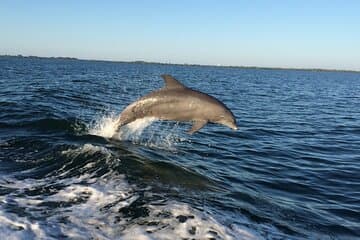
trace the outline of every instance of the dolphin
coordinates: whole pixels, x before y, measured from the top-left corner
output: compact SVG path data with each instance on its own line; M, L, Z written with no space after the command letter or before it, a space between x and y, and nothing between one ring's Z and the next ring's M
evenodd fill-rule
M215 123L223 125L237 131L236 120L232 112L221 102L215 98L204 93L188 88L170 75L161 75L165 82L165 86L144 96L127 106L121 113L116 123L117 129L138 119L149 117L153 117L159 120L166 120L182 122L194 122L191 128L187 133L192 134L199 130L208 123Z

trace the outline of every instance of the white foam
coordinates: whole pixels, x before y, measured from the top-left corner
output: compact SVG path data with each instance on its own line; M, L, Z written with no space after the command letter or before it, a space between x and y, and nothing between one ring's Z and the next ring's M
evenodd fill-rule
M39 224L38 222L33 223L27 219L22 217L16 216L14 214L6 213L0 209L0 239L14 240L23 239L53 239L52 237L48 236L44 230Z
M119 210L133 203L138 197L122 175L107 174L90 184L79 184L76 177L66 180L74 182L56 193L48 196L42 196L41 200L37 197L18 195L25 190L20 187L17 192L12 194L8 194L0 206L0 239L52 239L50 235L54 235L54 229L61 235L76 239L113 239L118 233L117 226L114 222ZM47 211L54 212L44 220L35 221L25 217L16 216L15 214L7 212L3 207L8 204L15 205L20 209L25 209L30 217L32 212ZM36 187L41 183L47 182L47 179L39 180L34 180L28 179L25 185L13 183L13 186L22 187L29 189ZM48 205L57 207L48 209Z
M81 184L76 177L66 180L72 183L52 195L28 196L21 194L24 189L18 189L17 193L7 195L0 206L0 239L53 239L52 236L64 236L74 239L165 239L222 239L226 240L239 239L247 240L262 239L257 234L245 227L235 226L227 227L207 213L195 209L188 204L175 201L163 202L159 205L151 202L138 206L146 209L147 214L133 219L120 214L121 210L133 204L139 197L136 190L136 186L129 185L124 176L112 173L103 176L88 184ZM35 180L28 179L25 184L16 183L12 185L31 189L47 182L49 179ZM18 216L13 213L7 212L5 206L9 204L15 205L20 209L24 209L26 214ZM52 213L37 220L25 216L30 216L34 213L46 212ZM151 195L151 188L147 190Z
M133 224L126 228L123 232L122 238L126 240L129 239L163 239L167 240L176 239L220 239L229 240L236 239L249 240L262 239L260 236L248 229L239 227L235 237L235 234L230 229L221 224L212 217L191 207L187 204L172 201L164 205L149 205L149 216L143 218L140 222L145 224Z
M64 150L60 153L69 157L73 157L74 158L80 155L86 154L87 155L91 155L97 152L102 152L102 153L107 155L111 155L111 152L107 149L105 147L92 145L93 144L85 144L79 148Z

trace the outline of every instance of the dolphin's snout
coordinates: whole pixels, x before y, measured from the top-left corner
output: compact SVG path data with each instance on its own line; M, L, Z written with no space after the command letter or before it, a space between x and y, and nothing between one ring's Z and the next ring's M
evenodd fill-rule
M217 122L228 127L233 130L237 130L238 128L236 124L232 122Z
M233 125L231 125L230 128L235 131L239 129L238 128L235 124Z

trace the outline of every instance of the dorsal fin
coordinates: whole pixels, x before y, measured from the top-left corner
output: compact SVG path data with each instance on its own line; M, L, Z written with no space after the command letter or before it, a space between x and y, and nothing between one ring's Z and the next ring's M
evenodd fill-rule
M185 88L187 87L182 84L177 80L170 75L164 74L160 76L164 79L165 83L165 88L172 89L181 88Z

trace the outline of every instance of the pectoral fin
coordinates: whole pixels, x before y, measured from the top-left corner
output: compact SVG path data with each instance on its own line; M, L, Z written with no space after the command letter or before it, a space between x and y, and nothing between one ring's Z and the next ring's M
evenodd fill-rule
M192 134L199 130L207 124L207 121L205 120L196 120L198 121L194 121L194 122L191 129L186 133L191 134Z

